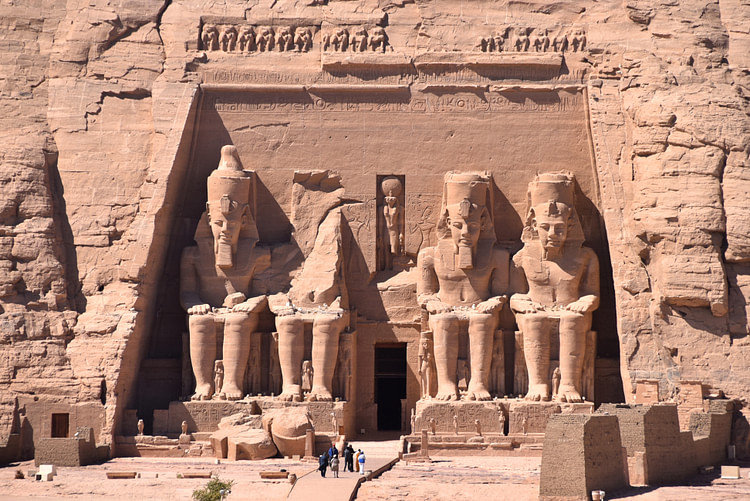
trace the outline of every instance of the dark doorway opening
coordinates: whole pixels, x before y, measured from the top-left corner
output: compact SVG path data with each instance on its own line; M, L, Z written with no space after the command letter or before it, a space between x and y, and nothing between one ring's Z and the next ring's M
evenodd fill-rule
M52 414L51 437L54 438L67 438L69 431L69 413L56 413Z
M377 416L378 430L402 430L402 415L401 400L406 398L406 344L375 345L375 400L377 404Z

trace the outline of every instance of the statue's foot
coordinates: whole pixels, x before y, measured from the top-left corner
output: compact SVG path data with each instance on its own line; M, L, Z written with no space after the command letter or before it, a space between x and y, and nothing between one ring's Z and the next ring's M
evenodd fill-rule
M529 390L525 398L526 400L535 401L550 401L549 388L547 384L536 384L530 386Z
M278 396L279 400L286 401L292 401L301 396L301 387L298 385L291 385L283 390L282 393Z
M223 394L226 400L239 400L243 398L243 393L241 389L234 387L229 386L225 386L222 390L222 394Z
M482 384L474 385L470 384L467 393L467 400L476 400L480 401L491 400L491 395Z
M583 401L580 394L573 385L563 385L561 384L559 388L557 397L559 401L563 402L574 403L579 403Z
M441 401L455 401L459 400L459 396L456 390L451 391L438 391L437 395L434 398Z
M213 388L209 383L204 385L197 385L195 393L191 396L191 400L211 400L213 393Z
M328 390L319 388L313 388L310 392L308 397L308 401L333 401L333 398L331 394Z

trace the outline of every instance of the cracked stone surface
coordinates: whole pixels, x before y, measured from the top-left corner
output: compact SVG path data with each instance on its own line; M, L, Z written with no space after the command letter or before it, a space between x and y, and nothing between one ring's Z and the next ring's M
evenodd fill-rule
M554 3L533 0L459 2L450 0L297 2L94 0L0 2L0 193L0 444L13 428L14 409L25 409L27 415L54 410L56 405L73 406L92 418L98 443L112 443L125 409L137 406L137 376L148 346L173 227L183 224L183 189L198 173L188 172L200 84L236 67L232 55L199 49L201 23L285 20L314 27L319 38L329 25L386 25L387 52L364 54L361 60L321 53L317 37L310 52L242 55L250 65L266 65L289 85L327 84L324 77L355 63L366 66L381 57L411 71L427 59L456 58L458 53L479 52L477 41L506 26L585 28L586 51L565 54L566 72L552 79L562 87L578 84L584 91L590 143L580 147L592 160L597 177L588 188L604 223L612 274L621 374L627 400L635 391L636 379L658 379L663 400L675 396L681 380L700 380L744 402L750 397L750 210L747 203L750 193L750 4L743 0L692 0L683 2L601 1ZM258 162L268 168L277 153L300 139L286 123L272 120L260 127L226 133L253 134ZM292 201L291 180L268 179L268 193L260 193L259 211L281 220ZM474 136L476 147L454 155L461 169L499 160L482 158L480 145L493 143L493 133L479 131ZM303 155L284 169L306 171L330 168L325 150L316 157ZM349 146L337 149L339 170L365 175L354 154L362 148ZM269 243L281 243L289 228L271 224L260 235ZM527 142L510 147L533 153L541 142L529 128ZM364 224L354 238L374 247L374 230ZM407 138L399 148L406 162L419 160ZM416 94L427 84L407 78L398 85ZM362 314L382 321L383 313L361 303ZM360 265L362 280L369 281L372 258ZM346 194L355 198L365 190L353 181ZM739 448L749 449L750 434L737 435ZM304 237L309 252L316 234L313 227ZM388 129L356 122L351 128ZM538 56L541 69L554 58ZM450 150L448 137L434 142ZM414 134L427 130L415 121Z

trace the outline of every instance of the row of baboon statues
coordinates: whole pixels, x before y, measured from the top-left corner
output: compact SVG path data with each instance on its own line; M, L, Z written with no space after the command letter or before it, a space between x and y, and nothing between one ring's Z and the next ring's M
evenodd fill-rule
M202 50L246 53L259 52L307 52L312 49L314 28L307 26L294 27L290 26L275 27L265 26L241 26L205 24L201 30L200 38ZM385 31L382 27L376 26L368 30L363 27L355 29L339 28L332 32L324 34L321 39L323 50L330 52L385 52L388 47L388 39Z
M577 52L585 50L587 42L585 32L579 28L571 33L566 33L550 36L548 29L519 28L506 28L498 31L493 35L481 38L477 46L483 52L564 52L568 51Z
M492 209L492 179L489 173L449 172L445 175L442 200L436 227L437 245L421 249L417 257L418 278L416 299L428 316L431 346L420 350L419 372L435 367L437 389L427 388L423 396L440 400L458 400L457 370L460 332L468 332L470 370L465 399L489 400L488 381L500 311L507 302L522 333L529 381L528 399L550 400L550 335L559 334L559 384L554 393L559 401L582 402L581 384L586 338L591 326L592 313L599 306L599 281L598 258L592 250L583 246L584 235L575 207L575 178L568 172L541 173L529 184L526 223L521 237L524 247L513 256L497 244ZM259 313L267 308L275 315L277 348L282 380L282 400L301 399L305 325L312 328L310 400L332 400L332 382L339 352L340 335L349 325L349 306L342 272L341 213L329 212L318 229L315 247L285 293L268 296L252 291L253 276L272 265L269 248L258 246L258 233L250 206L253 180L251 172L243 170L235 146L224 146L219 165L207 179L208 202L195 234L196 245L183 249L181 268L181 302L188 314L191 359L196 382L195 399L209 399L219 390L225 399L242 399L244 377L250 349L250 334L257 329ZM215 388L214 371L217 349L217 333L223 328L223 388Z
M312 47L315 28L308 26L288 26L276 27L247 25L243 26L204 24L201 30L200 39L203 50L214 51L249 53L254 52L309 52ZM494 35L481 38L476 46L483 52L577 52L585 50L587 41L585 33L581 28L569 33L550 36L548 29L521 28L509 27L498 31ZM321 36L322 49L326 52L386 52L390 47L385 29L378 25L369 29L362 27L351 29L340 27Z

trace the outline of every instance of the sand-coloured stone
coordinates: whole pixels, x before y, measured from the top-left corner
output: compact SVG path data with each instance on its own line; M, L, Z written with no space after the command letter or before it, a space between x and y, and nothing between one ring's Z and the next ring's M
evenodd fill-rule
M559 336L559 382L554 391L555 400L574 403L582 401L582 376L586 350L587 334L591 327L592 313L599 305L599 260L592 250L581 246L584 237L575 207L574 190L574 177L567 173L550 173L538 176L529 186L529 209L523 235L524 247L513 258L513 290L518 291L510 298L510 305L523 336L523 350L529 378L527 400L550 400L550 337L556 329Z
M256 329L258 311L266 306L266 296L252 294L250 289L254 273L266 267L269 262L268 252L255 246L258 238L251 204L253 189L251 173L243 171L234 146L224 146L222 150L221 163L208 179L208 200L205 213L196 231L197 246L186 248L183 252L181 268L181 303L189 315L191 360L196 381L196 391L192 398L199 400L209 399L215 393L232 401L244 397L243 381L250 350L250 334ZM223 363L216 362L216 328L223 325ZM224 383L221 388L214 388L215 381ZM222 371L221 378L218 372L219 367Z
M660 3L606 0L549 6L532 1L425 2L325 1L130 2L45 0L41 3L13 2L2 7L0 159L0 442L29 458L43 439L61 438L81 426L92 427L95 443L118 455L116 435L135 435L137 418L144 419L144 436L159 433L170 405L196 394L194 369L201 373L199 398L212 397L216 391L215 360L223 360L225 397L278 393L283 389L275 320L264 307L249 337L251 371L243 367L244 338L232 340L233 325L191 326L180 301L180 258L202 226L199 265L218 280L211 232L201 218L209 201L205 183L222 158L221 146L232 145L245 166L253 170L257 247L272 256L271 268L239 287L246 298L289 291L329 212L341 208L341 260L350 318L340 335L330 392L352 408L344 426L352 430L407 426L409 412L424 393L435 394L434 384L419 388L419 347L431 328L416 299L418 253L439 246L437 229L446 172L488 172L497 247L511 254L519 250L527 209L527 187L537 174L566 170L576 177L576 208L587 245L599 259L600 305L590 316L598 350L590 362L596 401L632 401L639 380L658 381L657 401L677 400L682 380L698 381L741 401L748 400L750 353L747 345L750 284L748 195L750 7L741 1ZM503 339L505 367L494 366L487 391L494 397L527 392L509 376L525 361L514 359L512 337L518 326L508 307L499 312L492 345ZM383 179L400 179L404 243L392 270L380 265L385 238ZM399 348L399 390L376 392L382 352L390 344ZM330 191L307 184L301 197L294 193L295 172L325 172L334 182ZM738 454L750 449L746 408L734 419ZM459 327L457 356L474 371L468 332ZM312 356L311 324L302 327L302 356L322 375ZM207 354L192 364L190 343L201 339ZM541 378L551 385L556 357ZM221 298L200 303L226 309ZM436 350L428 364L436 377Z
M495 246L496 239L492 212L490 177L481 174L452 172L446 174L442 202L437 225L438 245L420 250L417 267L421 273L416 298L429 315L429 325L434 341L433 347L437 376L437 393L434 397L439 400L456 400L458 396L457 377L459 328L468 328L471 363L471 377L468 386L468 398L474 400L489 400L488 381L494 336L499 310L505 304L508 281L508 252ZM423 389L423 397L430 397Z
M546 428L540 478L539 500L588 500L592 490L613 491L627 486L626 469L623 460L623 454L617 417L601 415L558 415L550 417Z

